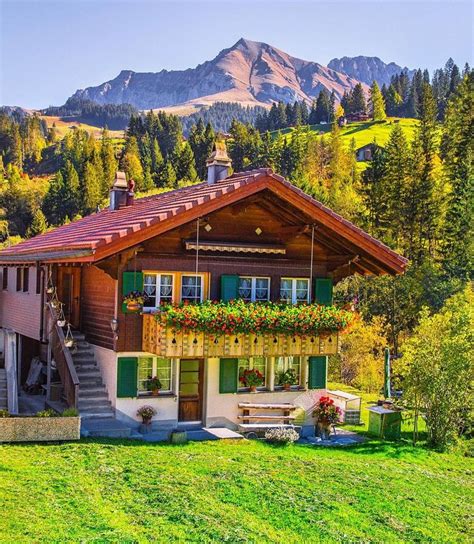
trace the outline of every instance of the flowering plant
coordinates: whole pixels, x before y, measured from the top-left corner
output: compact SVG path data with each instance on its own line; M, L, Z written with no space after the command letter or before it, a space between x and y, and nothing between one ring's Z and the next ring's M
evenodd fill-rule
M139 408L136 412L138 416L142 417L143 423L149 423L151 420L153 416L157 414L157 412L152 406L148 405L144 405Z
M283 385L281 386L288 385L296 385L298 382L298 378L297 378L295 370L292 368L290 368L285 371L282 371L277 374L277 379L278 385Z
M154 391L161 390L162 386L161 382L157 376L151 377L153 376L149 376L147 383L147 387L149 391Z
M236 300L228 302L207 301L197 304L164 305L157 311L156 318L163 326L168 326L176 330L193 330L217 335L228 334L284 334L290 336L315 336L326 333L332 333L343 330L351 323L353 316L351 312L331 306L322 306L315 304L287 305L270 302L248 303L242 300Z
M264 384L264 376L259 370L255 369L246 369L240 374L239 378L240 382L244 384L244 386L249 387L258 387Z
M129 294L123 296L122 301L126 304L130 303L134 303L138 304L142 306L148 298L148 296L145 292L137 291L132 291L128 293Z
M317 423L325 426L336 425L340 420L341 411L340 408L334 405L334 400L329 397L320 397L318 404L313 413L313 415L316 419Z

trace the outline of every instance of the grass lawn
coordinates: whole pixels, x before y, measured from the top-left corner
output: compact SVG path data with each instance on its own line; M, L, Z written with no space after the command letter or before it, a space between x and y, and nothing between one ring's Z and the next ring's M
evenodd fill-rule
M345 449L323 449L300 445L282 449L254 441L192 443L182 446L115 440L84 440L78 443L42 445L0 445L0 542L7 542L200 542L373 542L382 543L419 542L472 542L468 516L473 513L474 492L472 484L473 460L457 454L441 454L403 444L372 442Z

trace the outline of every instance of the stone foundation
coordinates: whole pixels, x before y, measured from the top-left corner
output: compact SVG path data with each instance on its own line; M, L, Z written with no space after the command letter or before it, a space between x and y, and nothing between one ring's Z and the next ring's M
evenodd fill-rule
M31 442L54 441L67 441L80 439L80 417L10 417L8 418L0 418L0 443L7 442Z

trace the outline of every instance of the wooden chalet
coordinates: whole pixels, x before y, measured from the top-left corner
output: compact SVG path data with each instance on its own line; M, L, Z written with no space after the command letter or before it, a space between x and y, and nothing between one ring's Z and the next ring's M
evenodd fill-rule
M224 149L218 147L208 162L208 182L135 200L131 188L119 175L111 191L111 207L0 252L2 287L0 294L0 325L3 332L6 364L13 368L18 382L8 388L11 396L24 385L32 358L39 357L47 366L47 393L59 381L65 403L78 408L83 418L116 418L132 426L139 426L138 407L151 404L158 411L152 424L160 430L190 423L233 428L256 425L264 421L290 421L296 407L304 408L300 425L311 427L311 409L326 387L327 356L337 350L337 334L322 338L293 338L282 335L223 335L218 338L191 331L174 331L160 325L153 316L162 304L238 298L255 302L276 301L332 304L332 285L351 274L375 275L404 273L406 260L269 169L261 169L228 175L230 162ZM122 296L136 290L149 294L141 313L130 313L122 301ZM254 394L238 380L244 369L260 369L265 381ZM278 373L292 368L298 382L285 390L278 382ZM149 390L149 376L158 376L162 387L156 397ZM281 416L276 412L279 406L292 406ZM263 416L251 411L263 405Z

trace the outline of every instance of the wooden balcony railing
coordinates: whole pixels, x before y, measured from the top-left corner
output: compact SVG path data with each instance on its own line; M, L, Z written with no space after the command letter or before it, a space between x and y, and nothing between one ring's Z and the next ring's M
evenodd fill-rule
M47 314L48 330L50 334L49 340L51 344L51 352L62 384L64 396L69 407L77 409L78 405L79 387L79 381L69 349L65 345L65 338L62 328L57 325L58 317L57 312L49 301L47 304Z
M152 314L143 314L143 336L142 347L143 351L165 357L233 357L256 356L323 355L334 354L338 352L338 332L327 336L319 336L307 337L278 335L234 334L216 335L190 331L175 331L158 323Z

